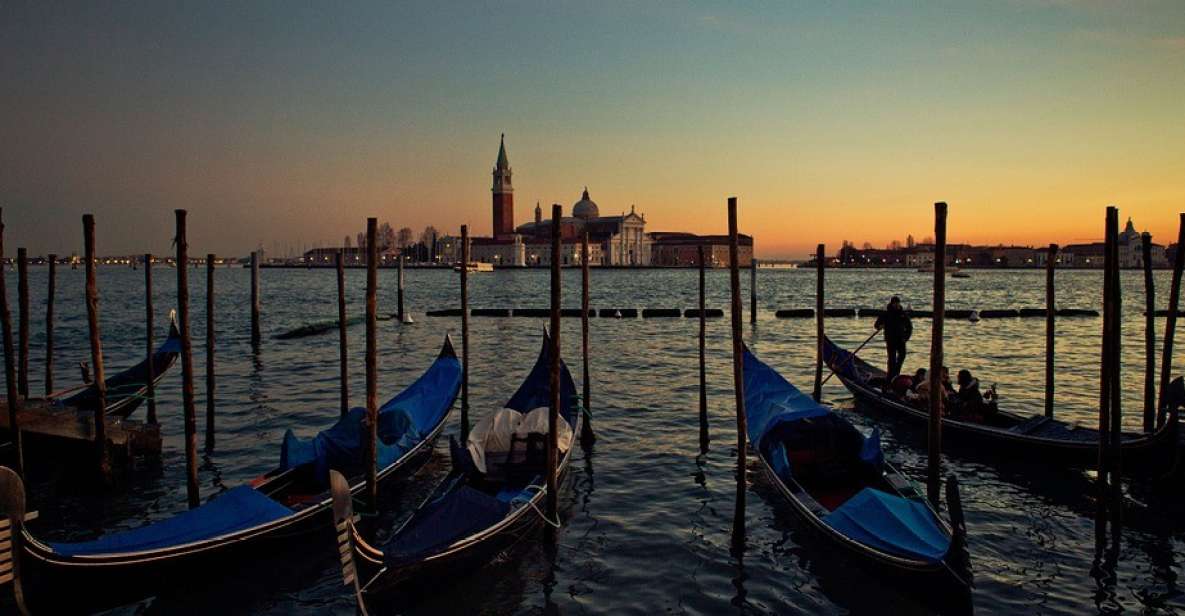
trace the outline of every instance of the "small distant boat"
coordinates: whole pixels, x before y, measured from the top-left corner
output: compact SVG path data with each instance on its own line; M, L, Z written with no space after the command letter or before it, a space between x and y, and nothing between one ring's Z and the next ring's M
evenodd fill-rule
M546 521L543 507L546 494L548 417L550 398L550 368L549 337L544 335L543 348L530 372L504 408L476 424L465 447L451 441L452 471L380 548L370 544L356 531L349 490L340 476L334 479L334 519L344 583L352 586L364 614L366 600L384 601L416 594L417 590L438 588L442 580L458 577L461 572L482 566L520 541ZM572 456L572 444L582 428L582 409L570 371L561 361L558 430L558 479L561 486Z
M970 274L962 271L957 270L951 273L952 278L959 278L963 279L970 278Z
M947 524L909 480L884 459L878 430L866 437L839 414L809 398L746 348L743 357L744 390L749 444L760 458L767 477L800 517L833 544L870 565L910 583L955 597L965 596L970 586L969 573L956 574L956 569L965 569L961 523ZM962 515L952 505L952 518L958 520Z
M469 272L491 272L495 270L493 264L484 262L470 262L467 268ZM456 264L453 268L454 271L459 272L461 271L461 264Z

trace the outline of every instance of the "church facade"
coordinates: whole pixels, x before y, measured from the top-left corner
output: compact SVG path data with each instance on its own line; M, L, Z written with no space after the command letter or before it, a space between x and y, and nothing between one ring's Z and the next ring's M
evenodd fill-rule
M617 215L602 216L599 205L592 200L586 186L580 198L573 204L569 215L560 214L561 256L563 266L580 264L581 241L586 233L589 239L589 264L595 266L627 267L662 266L690 266L697 260L693 257L688 263L688 255L698 250L695 246L704 245L713 258L709 261L713 267L728 267L727 236L699 236L688 233L647 233L647 219L633 206ZM499 266L550 266L552 221L537 202L533 221L515 227L512 175L503 134L492 176L492 236L471 238L471 260ZM751 264L753 244L751 236L741 236L738 260L743 267Z

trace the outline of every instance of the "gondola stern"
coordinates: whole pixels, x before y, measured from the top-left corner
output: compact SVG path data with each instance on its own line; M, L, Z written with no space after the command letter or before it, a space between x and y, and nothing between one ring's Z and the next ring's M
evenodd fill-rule
M353 498L348 480L336 470L330 470L329 479L332 498L333 519L337 542L343 585L351 587L354 591L359 611L365 615L366 611L355 561L355 538Z
M451 333L446 333L442 347L437 359L450 358L458 358L451 336Z
M5 466L0 466L0 515L0 578L0 589L11 584L15 603L19 614L29 614L25 606L21 576L21 555L24 530L23 526L26 518L26 504L24 484L19 475L13 470Z

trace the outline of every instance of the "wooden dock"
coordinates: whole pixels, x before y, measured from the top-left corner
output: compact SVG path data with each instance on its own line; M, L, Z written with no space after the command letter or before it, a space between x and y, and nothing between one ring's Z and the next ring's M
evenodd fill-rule
M48 446L58 448L62 447L84 451L92 450L94 445L94 412L64 407L54 407L44 399L34 398L25 401L18 413L18 421L25 439L43 442ZM161 439L159 425L134 420L107 417L105 422L108 447L113 457L126 460L139 455L159 455L161 451ZM9 427L8 404L0 400L0 430L7 431Z

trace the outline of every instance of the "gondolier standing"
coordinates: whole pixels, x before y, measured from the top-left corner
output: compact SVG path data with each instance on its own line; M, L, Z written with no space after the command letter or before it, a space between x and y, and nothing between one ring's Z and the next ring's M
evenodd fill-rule
M904 363L906 354L906 344L912 334L912 324L907 313L903 308L899 296L893 296L889 302L885 310L877 319L874 326L878 331L883 329L885 337L888 356L888 362L886 383L891 383L899 375Z

